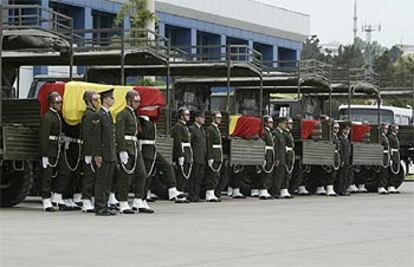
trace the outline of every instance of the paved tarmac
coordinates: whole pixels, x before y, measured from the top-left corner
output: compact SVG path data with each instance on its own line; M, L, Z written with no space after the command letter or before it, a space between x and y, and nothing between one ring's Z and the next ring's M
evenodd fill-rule
M14 208L0 210L0 267L33 266L200 266L414 266L414 182L403 184L400 195L359 194L348 197L297 197L292 200L280 200L262 201L257 199L233 200L226 198L220 203L203 203L177 204L161 201L152 204L155 214L120 215L113 217L98 217L78 212L43 213L38 198L32 198Z

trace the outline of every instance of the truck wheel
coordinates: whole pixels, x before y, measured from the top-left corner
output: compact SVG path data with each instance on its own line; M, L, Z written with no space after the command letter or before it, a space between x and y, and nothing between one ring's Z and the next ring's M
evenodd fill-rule
M20 171L15 169L13 166L13 162L3 162L3 165L1 169L0 197L0 207L11 207L18 204L24 200L29 192L32 185L33 180L32 173L32 165L29 163L23 163L23 170Z

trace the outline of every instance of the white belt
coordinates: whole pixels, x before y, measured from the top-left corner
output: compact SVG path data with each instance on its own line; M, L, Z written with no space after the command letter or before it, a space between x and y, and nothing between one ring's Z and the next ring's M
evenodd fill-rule
M398 149L391 149L391 152L398 152L400 150Z
M273 146L265 146L265 151L270 150L272 150L273 152L274 148Z
M186 147L191 148L191 143L186 143L182 142L181 145L182 145L182 149L184 149Z
M389 152L389 150L383 150L383 151L384 154L388 154Z
M128 141L136 141L134 142L138 141L138 138L135 136L125 136L124 139Z
M214 149L221 149L222 147L222 145L220 144L213 144L212 147Z
M285 149L286 147L286 151L293 151L293 148L291 147L286 146Z
M140 139L139 142L141 145L154 145L156 144L155 140L148 140Z
M49 140L54 141L58 141L59 140L59 136L49 136Z

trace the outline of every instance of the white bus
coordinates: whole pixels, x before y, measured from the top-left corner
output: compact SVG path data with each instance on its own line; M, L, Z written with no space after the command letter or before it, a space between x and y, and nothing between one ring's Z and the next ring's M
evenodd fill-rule
M381 118L381 123L386 123L388 124L395 123L399 125L413 125L413 108L404 108L389 106L380 106ZM371 124L378 124L378 120L377 116L378 112L378 107L373 105L351 105L350 109L351 111L351 121L364 123ZM339 114L339 120L348 120L348 105L340 105L338 110Z

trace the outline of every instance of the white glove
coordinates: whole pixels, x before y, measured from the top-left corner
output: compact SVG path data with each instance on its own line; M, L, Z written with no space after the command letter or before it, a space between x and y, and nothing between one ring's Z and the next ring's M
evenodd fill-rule
M179 157L178 160L178 164L181 166L183 166L184 162L184 157Z
M128 163L128 161L129 157L127 152L125 151L121 151L119 154L120 159L122 163L123 165L124 163L124 165Z
M213 166L214 160L215 159L208 159L208 166L211 167Z
M44 169L48 168L49 164L49 158L47 157L42 157L42 166Z
M92 156L85 156L85 160L84 158L86 164L88 165L91 164L92 160Z

